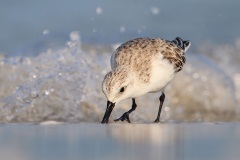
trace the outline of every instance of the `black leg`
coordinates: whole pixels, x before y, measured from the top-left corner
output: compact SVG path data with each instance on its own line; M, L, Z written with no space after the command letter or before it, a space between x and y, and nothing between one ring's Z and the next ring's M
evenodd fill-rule
M162 91L162 95L159 97L160 103L158 113L156 120L153 122L157 123L160 122L160 115L163 104L165 97L165 95Z
M128 123L132 123L131 122L129 118L129 114L135 110L137 106L137 104L135 102L135 98L133 98L132 101L132 108L128 111L123 114L120 118L113 120L116 122L120 120L122 121L126 120Z
M107 101L107 106L106 111L104 115L103 119L101 123L108 123L108 120L113 109L115 105L116 104L109 101Z

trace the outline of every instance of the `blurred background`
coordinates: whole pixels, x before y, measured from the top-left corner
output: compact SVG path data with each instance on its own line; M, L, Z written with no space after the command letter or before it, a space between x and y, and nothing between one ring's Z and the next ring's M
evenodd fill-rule
M214 0L210 2L206 1L196 1L184 0L180 2L176 0L170 2L166 0L160 1L155 0L145 1L129 1L125 0L121 1L101 0L82 1L70 0L68 2L61 0L55 0L49 1L45 0L34 2L28 0L24 0L20 2L16 0L9 1L5 0L1 0L0 13L1 22L0 29L1 34L0 41L0 51L8 55L34 55L39 54L39 50L43 50L52 47L62 47L69 37L69 33L73 31L79 31L81 35L81 40L83 43L96 44L111 44L125 41L137 37L161 37L167 39L172 39L178 36L189 39L193 42L192 48L199 46L204 42L210 41L216 44L230 44L235 42L239 37L240 32L239 29L240 24L239 17L239 2L237 0L229 2L222 0Z
M191 0L151 0L145 1L135 0L67 0L41 0L37 1L25 0L0 0L0 154L1 159L15 160L62 159L140 159L176 159L205 160L222 159L235 160L239 158L240 131L239 127L240 113L240 19L239 0L213 0L209 1ZM130 108L131 100L126 100L116 105L111 116L109 125L99 125L104 113L106 105L106 100L101 88L102 81L105 74L111 70L109 61L112 53L120 44L128 40L139 37L159 37L170 40L178 36L185 40L189 40L193 43L186 55L187 60L183 70L179 73L165 91L166 97L161 115L161 124L151 124L156 117L159 103L159 93L147 95L136 99L138 107L129 117L134 124L114 123L113 119L120 117L124 112Z
M50 120L77 122L81 121L94 122L100 121L106 105L106 100L101 90L101 84L104 76L110 69L109 60L112 52L122 43L130 39L141 37L159 37L170 40L178 36L191 41L192 45L187 55L187 63L183 71L179 73L171 85L167 88L166 95L167 96L162 115L162 121L235 121L240 119L239 101L240 97L240 31L239 8L240 2L236 0L231 2L222 0L198 1L183 0L163 1L152 0L148 1L121 1L103 0L79 1L75 0L63 1L55 0L49 1L45 0L37 1L22 0L21 2L16 0L9 1L1 0L0 11L0 106L0 120L8 122L32 122ZM134 120L142 122L152 121L158 105L158 94L151 94L137 99L139 109L131 115ZM119 104L112 116L116 117L129 108L130 102L126 101Z

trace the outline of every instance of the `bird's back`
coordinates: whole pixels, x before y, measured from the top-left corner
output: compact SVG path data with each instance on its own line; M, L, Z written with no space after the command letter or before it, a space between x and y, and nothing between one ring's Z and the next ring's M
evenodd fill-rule
M183 41L179 38L177 37L176 39L172 41L168 41L158 38L139 38L128 41L119 46L113 54L111 58L111 65L113 70L117 67L122 66L127 67L130 69L134 68L143 71L147 71L149 68L152 59L155 55L162 54L163 58L174 64L174 66L175 72L179 72L182 68L185 62L185 47L184 42L188 42L187 41Z

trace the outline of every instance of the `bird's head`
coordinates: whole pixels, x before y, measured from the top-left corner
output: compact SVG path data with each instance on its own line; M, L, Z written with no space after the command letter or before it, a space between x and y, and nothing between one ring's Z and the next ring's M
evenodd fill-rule
M109 101L113 103L119 102L122 100L129 98L131 98L131 94L133 93L133 84L134 86L133 76L129 73L127 68L123 67L119 67L114 70L106 74L102 84L102 89L108 100Z

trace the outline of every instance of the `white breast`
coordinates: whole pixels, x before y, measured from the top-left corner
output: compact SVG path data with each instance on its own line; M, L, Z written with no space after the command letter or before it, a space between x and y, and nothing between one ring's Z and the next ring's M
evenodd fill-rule
M170 64L168 60L164 59L163 60L161 55L160 54L158 58L154 58L152 64L152 72L149 85L148 88L148 92L155 92L163 90L171 81L174 77L175 76L175 72L173 64Z
M163 90L173 79L175 75L175 73L174 66L164 59L163 61L162 56L163 55L159 55L156 59L156 57L153 57L150 81L149 83L143 83L141 80L140 82L136 76L134 82L135 87L134 91L132 94L132 98L141 96L146 94L149 93L161 91L163 91Z

